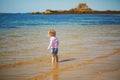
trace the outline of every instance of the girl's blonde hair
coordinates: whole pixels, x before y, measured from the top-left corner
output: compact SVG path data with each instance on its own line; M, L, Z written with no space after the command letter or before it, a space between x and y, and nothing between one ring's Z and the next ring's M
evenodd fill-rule
M48 31L48 35L51 36L56 36L56 31L53 29L52 29Z

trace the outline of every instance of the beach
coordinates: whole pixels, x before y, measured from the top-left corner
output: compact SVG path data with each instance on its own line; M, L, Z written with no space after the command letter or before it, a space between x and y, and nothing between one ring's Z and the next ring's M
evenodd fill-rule
M6 29L0 29L0 80L120 80L120 75L119 77L120 71L120 35L120 25L57 25L47 26L43 25L43 27L36 26L30 27L22 27ZM49 37L47 33L50 28L51 30L51 27L55 29L60 42L58 56L59 54L59 62L54 64L51 64L51 54L49 50L47 50L47 49L49 42Z

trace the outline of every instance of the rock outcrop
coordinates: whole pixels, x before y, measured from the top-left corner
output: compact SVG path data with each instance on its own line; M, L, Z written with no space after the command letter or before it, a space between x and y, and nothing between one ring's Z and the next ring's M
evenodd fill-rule
M80 3L79 5L74 8L72 8L68 10L53 10L47 9L46 11L42 12L33 12L30 14L120 14L120 11L110 11L112 10L100 11L94 10L88 7L86 3Z
M77 12L91 12L93 10L89 8L86 3L82 3L77 6L77 7L70 9L70 11Z
M52 14L53 13L52 10L48 9L43 13L46 14Z

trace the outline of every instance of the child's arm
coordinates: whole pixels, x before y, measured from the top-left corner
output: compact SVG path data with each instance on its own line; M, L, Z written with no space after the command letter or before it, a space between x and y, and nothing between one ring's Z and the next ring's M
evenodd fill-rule
M49 50L52 45L52 38L50 38L50 43L48 47Z

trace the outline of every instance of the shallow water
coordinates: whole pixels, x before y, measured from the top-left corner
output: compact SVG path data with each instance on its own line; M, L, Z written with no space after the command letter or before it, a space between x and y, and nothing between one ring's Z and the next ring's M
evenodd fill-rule
M65 79L74 80L99 80L104 79L115 80L113 79L119 80L120 78L118 74L120 73L120 63L119 65L120 59L120 36L119 38L120 32L120 27L119 25L115 25L109 26L110 25L103 26L105 25L97 26L77 25L73 26L67 25L59 25L55 26L48 26L38 27L40 26L32 27L11 28L9 29L0 29L0 79L3 80L67 80ZM59 61L61 61L57 64L51 65L50 61L51 59L51 55L49 51L48 52L47 47L49 43L49 38L47 34L48 30L52 28L54 28L57 32L57 38L58 36L60 42L59 51Z

